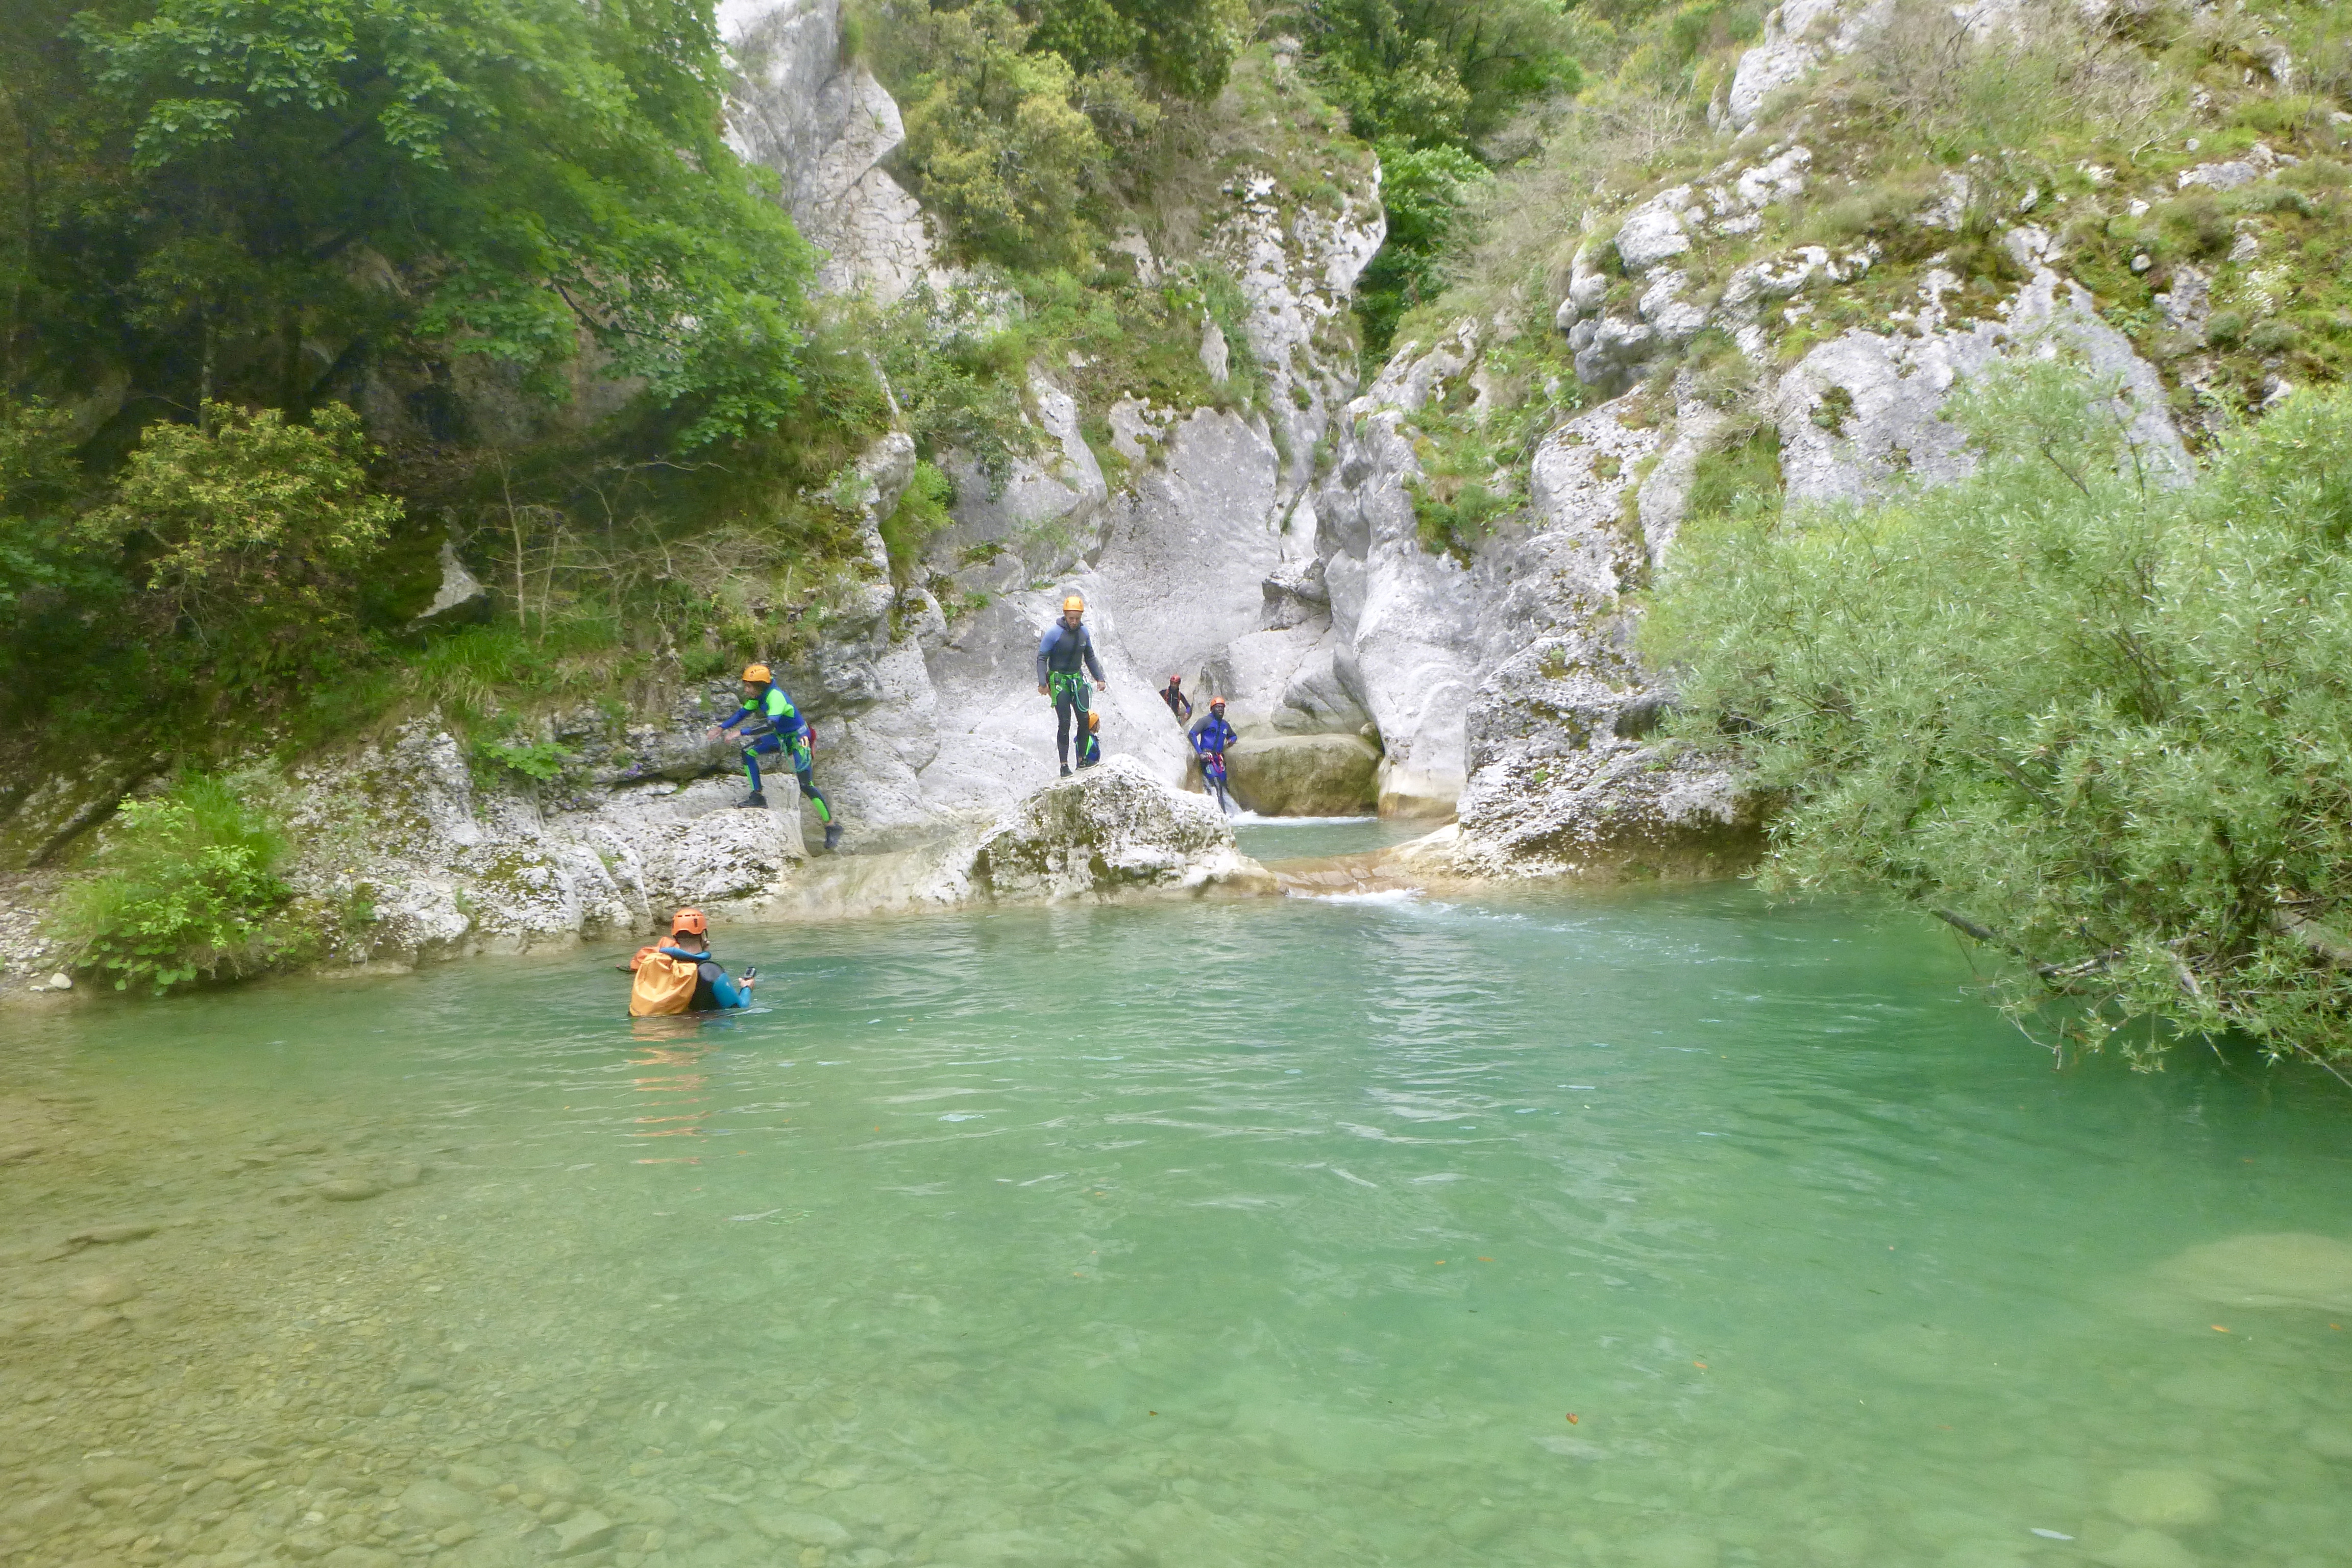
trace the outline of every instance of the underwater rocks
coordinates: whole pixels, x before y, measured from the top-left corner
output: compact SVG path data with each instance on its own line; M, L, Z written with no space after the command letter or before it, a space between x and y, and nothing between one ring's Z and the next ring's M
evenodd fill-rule
M2327 1237L2300 1233L2242 1235L2189 1248L2155 1270L2158 1280L2201 1300L2222 1306L2311 1308L2333 1311L2352 1310L2352 1243Z

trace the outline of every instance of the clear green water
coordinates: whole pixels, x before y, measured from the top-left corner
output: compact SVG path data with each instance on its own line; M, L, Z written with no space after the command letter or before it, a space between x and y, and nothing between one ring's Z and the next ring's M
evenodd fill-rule
M2188 1056L2160 1078L2053 1064L1968 994L1965 961L1937 934L1829 910L1778 910L1721 888L1447 905L1424 900L1011 911L719 934L722 957L761 963L764 1010L722 1022L629 1024L607 953L446 966L416 976L8 1017L0 1026L0 1555L12 1563L527 1563L707 1564L2339 1564L2352 1560L2352 1350L2326 1242L2294 1254L2289 1283L2168 1277L2184 1250L2254 1234L2352 1234L2343 1090ZM161 1227L138 1240L68 1242L107 1224Z

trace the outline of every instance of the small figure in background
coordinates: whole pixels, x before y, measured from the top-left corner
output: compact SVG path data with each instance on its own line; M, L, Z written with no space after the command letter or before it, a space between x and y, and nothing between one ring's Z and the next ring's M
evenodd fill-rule
M1181 673L1171 674L1167 686L1159 693L1181 724L1188 723L1192 717L1193 706L1189 698L1182 690Z
M1079 745L1076 767L1083 769L1095 765L1102 760L1099 735L1101 717L1098 711L1088 711L1087 730Z

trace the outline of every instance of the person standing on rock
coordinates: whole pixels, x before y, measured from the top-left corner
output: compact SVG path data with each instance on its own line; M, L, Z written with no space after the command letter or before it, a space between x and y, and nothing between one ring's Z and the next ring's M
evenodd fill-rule
M1082 624L1086 602L1075 593L1063 600L1061 616L1043 633L1036 656L1037 691L1051 698L1057 718L1057 749L1061 777L1071 775L1070 749L1074 725L1082 742L1088 730L1089 704L1086 675L1090 671L1096 690L1108 689L1103 670L1091 642L1089 630Z
M769 666L755 663L744 668L742 706L709 733L740 740L751 794L739 805L745 808L766 808L759 756L765 754L785 757L796 775L801 794L813 802L824 829L824 848L836 849L842 831L824 796L813 783L812 731L783 689L774 683Z
M1181 673L1171 674L1168 684L1160 694L1181 724L1188 723L1192 716L1194 707L1181 687Z
M1226 772L1224 752L1239 736L1224 718L1226 703L1223 696L1211 697L1208 713L1194 723L1188 736L1201 764L1204 780L1215 795L1222 809L1226 804Z

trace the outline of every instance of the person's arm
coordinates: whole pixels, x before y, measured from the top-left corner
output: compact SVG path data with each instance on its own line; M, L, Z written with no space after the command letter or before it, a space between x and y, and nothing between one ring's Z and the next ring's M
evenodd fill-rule
M1041 695L1048 691L1047 658L1056 643L1061 626L1057 624L1048 626L1041 637L1035 658L1035 673L1037 688Z
M751 982L735 983L722 973L709 982L714 1004L721 1010L746 1007L751 1000Z
M755 715L750 707L739 707L730 717L712 728L710 733L714 735L724 734Z
M1107 689L1107 684L1102 667L1097 655L1089 634L1082 630L1080 645L1083 660L1089 670L1098 689Z

